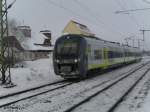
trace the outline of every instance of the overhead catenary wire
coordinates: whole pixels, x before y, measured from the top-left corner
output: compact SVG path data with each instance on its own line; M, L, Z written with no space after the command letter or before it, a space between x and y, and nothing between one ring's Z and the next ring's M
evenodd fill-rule
M80 2L79 0L73 0L75 3L78 4L85 12L92 16L91 17L94 17L98 24L100 24L100 25L102 24L107 30L110 30L118 34L121 36L125 37L125 35L120 32L118 30L115 30L114 28L110 29L110 27L114 26L113 27L117 25L112 25L112 26L108 25L101 19L102 17L100 18L100 16L97 16L95 13L93 13L93 11L91 10L91 8L88 7L87 5L82 3L82 2ZM101 24L100 24L101 23Z
M123 10L120 10L120 11L116 11L117 14L122 13L122 14L128 14L132 12L133 13L133 12L137 12L137 11L145 11L145 10L150 10L150 8L135 8L135 9L128 9L128 10L127 9L123 8ZM138 21L137 20L135 20L136 23L138 23ZM132 1L132 4L134 4L135 5L135 3L133 3L134 1ZM138 25L141 28L142 25ZM144 21L143 21L144 24ZM116 1L116 0L115 0ZM121 4L122 5L122 4ZM122 6L123 7L123 6ZM135 18L136 19L136 18ZM138 30L139 30L139 29Z
M146 17L140 16L141 17L137 19L140 19L140 27L144 26L144 24L145 20L144 22L145 18ZM137 8L138 8L137 4L135 0L131 0L133 1L131 2L134 7Z
M148 4L150 4L150 1L146 0L141 0L144 2Z
M130 13L127 12L123 14L127 14L130 20L133 21L136 27L136 29L140 27L140 26L136 18L134 17L136 16L131 16ZM127 4L125 2L123 6L123 3L122 5L123 1L117 0L114 1L120 6L122 10L126 10ZM133 40L133 45L134 47L134 42L135 38L134 39ZM135 37L135 34L134 35L134 36ZM126 6L126 7L125 8L125 6ZM137 29L137 31L138 31L138 30Z
M65 7L64 6L57 3L51 0L47 0L48 4L49 2L51 6L52 5L61 9L62 9L67 12L71 15L75 16L75 15L80 18L85 19L83 20L87 21L91 23L91 20L90 19L85 17L82 15L81 15L70 9ZM103 37L106 37L102 35L100 35Z
M71 8L66 7L61 4L59 4L51 0L48 0L50 4L55 6L64 10L70 14L74 16L76 15L77 16L81 18L84 18L84 20L89 21L89 18L87 18L82 15L81 15L73 10L69 9ZM95 18L95 14L93 14L93 13L90 8L85 5L84 6L84 10L87 9L85 10L89 10L87 11L94 15L94 16ZM127 37L127 35L124 35L119 33L119 35L123 37ZM98 19L97 22L98 23L100 24L100 22ZM104 24L106 23L101 23ZM104 37L106 36L101 36ZM82 5L81 4L81 6L82 6ZM97 16L96 17L97 19ZM90 20L90 22L91 22L91 21ZM97 26L97 25L96 24L96 26Z
M122 10L114 12L117 14L121 13L125 14L129 14L130 12L134 12L141 11L150 10L149 6L148 8L140 8L134 9Z
M50 4L55 6L66 11L67 12L72 15L76 15L76 16L84 18L83 16L68 8L64 7L64 6L57 3L51 0L47 0L49 4L50 2ZM87 18L86 19L87 21ZM89 20L88 19L88 21L89 21Z
M134 17L136 16L131 16L128 12L124 13L127 14L132 21L134 22L137 27L141 27L140 26L136 18ZM125 5L126 5L125 2L123 6L120 1L121 0L114 0L121 8L122 10L126 10ZM123 1L122 2L123 4ZM116 13L117 13L117 12L116 11Z
M117 14L128 14L128 16L131 12L132 13L140 11L143 11L150 10L150 7L146 8L139 8L136 6L136 8L132 9L134 8L130 9L126 9L120 2L120 6L121 4L123 8L122 9L122 10L114 12ZM133 17L135 18L132 17L134 22L136 22L137 26L139 26L141 29L142 25L139 25L138 20L137 22L137 18ZM134 0L131 2L133 5L137 5L136 4ZM146 21L144 21L145 17L144 19L142 16L143 20L142 19L143 23ZM117 0L115 0L115 1L116 1ZM143 25L144 25L144 24L143 24Z
M129 17L130 15L130 19L134 22L138 29L141 28L141 24L140 26L138 19L132 14L133 15L128 14ZM133 1L132 0L132 2L133 2ZM126 5L127 5L127 4L126 3Z
M139 30L143 32L143 51L146 45L144 37L144 32L146 31L150 31L150 30L144 30L146 29L142 30ZM136 20L136 22L137 22L137 21Z
M140 11L150 10L150 8L146 8L138 9L139 8L135 9L125 10L118 12L121 13L127 13ZM145 41L141 40L143 41L143 46L142 44L143 47L143 51L145 47L146 48L147 45ZM139 44L139 48L141 46L140 43L141 39L137 39Z
M56 7L63 9L70 14L74 16L74 15L77 15L78 17L80 17L80 18L84 18L84 20L88 20L89 21L89 17L87 18L82 15L81 15L77 13L76 12L68 8L68 7L65 7L63 5L61 5L51 0L47 0L52 5L56 6ZM121 36L121 37L126 37L126 35L120 33L120 32L117 32L116 34ZM97 22L96 25L97 26L97 24L100 24L100 22ZM106 37L106 36L104 36L100 34L100 36L102 36L102 37ZM113 30L114 31L114 27L111 30ZM111 25L114 26L114 25ZM91 21L90 21L91 22ZM104 24L105 24L105 23ZM105 25L106 26L106 25ZM108 29L107 29L108 30ZM108 37L108 36L107 37Z

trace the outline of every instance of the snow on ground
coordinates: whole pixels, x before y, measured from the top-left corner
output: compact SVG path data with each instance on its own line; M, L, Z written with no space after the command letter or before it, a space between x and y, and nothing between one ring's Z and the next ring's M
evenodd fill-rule
M150 92L150 72L148 72L144 78L142 78L144 79L139 82L141 83L138 83L136 87L130 92L132 93L129 93L129 94L120 105L119 108L117 108L115 112L121 112L119 111L124 112L146 112L144 111L139 111L144 104L145 100L146 102L148 92Z
M12 68L11 71L12 82L17 85L18 86L16 86L12 88L6 89L8 88L3 88L1 85L0 90L0 96L3 95L27 89L40 86L41 85L47 84L53 82L60 80L64 80L60 77L55 75L54 70L53 72L52 57L51 55L49 59L42 59L34 61L30 61L24 62L25 64L26 65L22 68Z
M33 112L35 111L39 112L48 110L55 111L59 112L58 111L62 112L62 110L68 108L70 105L75 103L84 98L90 94L93 94L93 91L95 91L95 89L91 90L91 88L92 88L100 83L109 79L111 79L117 75L127 71L136 65L136 66L140 63L136 64L130 65L124 68L121 68L115 71L101 75L92 79L88 79L79 83L75 84L64 89L63 87L62 89L52 92L54 93L48 93L25 101L19 102L6 108L2 108L0 111L7 112L8 112L9 109L13 111L14 110L27 112L32 110ZM13 88L8 89L0 87L0 95L4 95L10 93L26 89L56 81L60 80L64 80L60 77L55 75L53 71L52 58L50 55L50 59L44 59L33 61L24 62L26 63L24 67L25 68L15 68L11 69L12 75L12 80L17 86ZM150 98L150 87L147 87L148 95L149 96L145 95L143 101L142 99L142 104L140 109L136 110L139 112L149 112ZM150 60L150 57L144 57L143 63L149 60ZM144 88L144 87L142 83L140 88ZM96 88L96 90L98 89L100 88ZM90 105L92 106L94 103ZM146 83L149 84L150 86L150 83ZM141 98L140 101L138 102L141 102ZM127 111L125 112L128 112L128 108ZM132 100L131 102L134 100L130 99ZM20 108L19 109L19 110L16 109ZM113 92L108 92L111 93Z
M150 91L145 101L145 103L144 103L142 108L138 110L140 111L137 112L150 112Z
M135 81L136 80L140 78L138 77L141 77L143 73L148 67L144 67L146 68L142 68L141 70L134 73L127 78L120 82L116 84L114 85L116 86L110 87L112 88L95 97L89 102L86 103L81 106L80 106L72 112L93 112L91 111L98 112L107 112L108 110L122 95L123 94L132 86ZM122 109L120 110L116 112L130 112L126 110L128 109L126 107L123 111ZM133 112L132 110L131 112Z
M47 112L45 111L54 112L61 112L74 104L78 102L97 91L107 85L103 85L104 82L108 81L107 84L108 84L112 81L108 82L112 79L116 80L116 77L120 76L123 73L131 69L140 64L141 63L135 63L137 64L130 65L123 68L118 69L108 73L103 74L93 78L82 81L79 83L74 84L65 88L64 88L51 92L23 101L19 102L14 104L0 109L1 112L8 112L12 111L23 112ZM97 86L100 84L102 84L102 86L100 87Z

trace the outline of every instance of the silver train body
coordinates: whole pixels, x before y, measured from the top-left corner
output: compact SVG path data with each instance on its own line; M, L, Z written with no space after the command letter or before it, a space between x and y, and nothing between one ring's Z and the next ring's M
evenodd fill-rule
M111 42L99 39L95 37L90 37L82 35L79 35L72 34L68 35L65 35L58 38L55 44L53 55L53 59L54 71L56 74L57 75L59 75L65 78L84 78L87 76L87 72L91 70L100 69L106 69L112 67L117 66L128 63L139 61L141 60L141 56L142 54L140 49L132 47L120 45L119 43Z

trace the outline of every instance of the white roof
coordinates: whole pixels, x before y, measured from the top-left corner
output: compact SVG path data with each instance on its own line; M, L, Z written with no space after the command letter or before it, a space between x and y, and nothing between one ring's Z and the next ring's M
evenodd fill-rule
M53 50L53 46L47 46L49 47L37 45L34 44L43 44L45 38L46 40L46 37L41 33L36 33L34 34L33 34L31 38L29 37L30 38L26 37L26 40L22 43L22 47L23 46L25 50Z

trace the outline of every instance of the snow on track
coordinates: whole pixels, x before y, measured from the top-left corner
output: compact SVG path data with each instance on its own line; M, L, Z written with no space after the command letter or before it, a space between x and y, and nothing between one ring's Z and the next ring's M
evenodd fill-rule
M9 94L14 93L25 90L41 86L42 85L49 84L47 83L52 83L58 81L65 80L59 76L56 76L53 71L52 58L52 57L49 59L43 59L34 61L30 61L24 62L27 64L23 67L25 68L12 68L11 71L12 82L17 85L17 86L7 89L9 88L3 88L3 86L0 86L0 96L3 96Z
M34 88L30 90L24 91L22 93L22 91L18 93L8 94L10 95L2 96L0 98L0 107L6 106L12 104L16 103L16 102L31 98L39 95L44 94L48 92L54 91L54 90L62 88L66 86L68 86L74 83L75 82L67 82L63 81L61 82L55 83L46 85L38 88Z
M139 72L139 70L134 73L127 78L122 81L121 81L113 86L111 87L113 88L109 89L95 97L88 102L80 106L76 109L73 111L80 112L93 112L91 111L98 112L107 112L120 98L121 96L122 98L122 94L126 93L126 92L128 89L129 88L134 84L137 79L138 81L146 70L147 72L148 65L146 69L146 67L141 69ZM112 112L112 111L113 110L109 111Z
M116 109L116 112L121 112L119 111L124 112L149 112L149 105L148 108L147 107L150 103L147 102L149 100L149 96L148 94L150 90L150 72L148 72L144 78L134 89L121 104L119 107L119 108ZM145 103L146 102L146 105Z
M123 73L130 69L128 68L132 69L139 64L134 64L136 65L130 65L127 67L122 68L111 72L109 73L98 76L92 79L88 79L79 83L73 85L66 88L63 88L59 90L54 91L53 93L49 93L32 98L25 101L22 101L17 103L0 109L0 111L4 112L8 112L14 110L22 112L22 111L25 112L29 111L32 112L41 112L42 110L44 111L57 112L61 112L66 109L71 105L75 103L80 101L80 100L84 98L88 95L93 93L96 90L91 91L92 87L104 82L113 78Z

